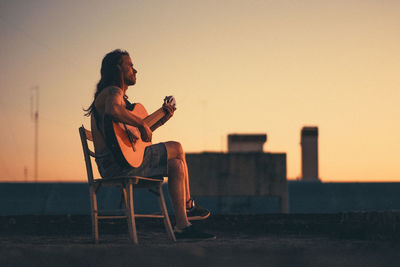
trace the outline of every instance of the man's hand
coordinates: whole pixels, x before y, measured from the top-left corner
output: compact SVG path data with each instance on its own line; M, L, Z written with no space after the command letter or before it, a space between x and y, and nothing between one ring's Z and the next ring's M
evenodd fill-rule
M126 131L129 141L133 144L137 142L135 141L139 139L139 138L136 134L127 129Z
M161 123L163 124L167 121L173 116L174 112L176 109L175 107L164 103L163 106L163 108L165 112L165 116L161 119Z
M152 132L151 130L146 123L143 122L143 125L140 127L139 128L140 134L141 132L141 137L144 142L151 142L152 140Z

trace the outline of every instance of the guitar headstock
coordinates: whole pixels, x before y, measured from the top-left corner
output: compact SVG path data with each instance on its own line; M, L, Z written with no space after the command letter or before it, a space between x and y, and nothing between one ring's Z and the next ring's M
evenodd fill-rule
M168 105L174 108L175 110L176 106L176 101L174 97L172 96L166 96L164 99L164 105Z

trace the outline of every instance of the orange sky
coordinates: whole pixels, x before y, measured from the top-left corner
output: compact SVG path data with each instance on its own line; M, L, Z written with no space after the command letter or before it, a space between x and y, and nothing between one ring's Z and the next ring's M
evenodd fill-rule
M159 108L165 95L175 95L179 109L173 119L155 133L154 141L180 140L188 152L211 151L226 151L226 136L230 133L268 133L268 139L264 151L287 153L288 178L300 177L300 130L305 125L319 126L320 175L323 181L400 181L400 141L399 107L400 60L400 1L112 1L0 1L0 121L2 128L0 135L0 181L24 180L24 165L28 168L29 180L33 180L33 123L30 117L31 88L37 84L40 88L40 126L39 175L41 181L85 181L85 171L77 129L82 123L89 127L89 120L83 116L82 108L90 104L99 74L101 59L110 50L120 47L129 51L139 72L137 85L128 90L129 97L144 104L150 112Z

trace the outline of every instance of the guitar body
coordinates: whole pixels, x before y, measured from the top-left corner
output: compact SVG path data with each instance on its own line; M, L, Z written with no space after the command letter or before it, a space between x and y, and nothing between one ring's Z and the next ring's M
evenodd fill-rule
M110 136L112 143L111 147L113 147L114 155L118 154L119 162L121 162L123 166L127 167L130 166L136 168L142 164L144 152L146 147L152 144L151 142L144 142L141 138L140 131L136 127L125 124L119 122L111 121L112 125L113 133L110 131L108 135L106 129L106 140ZM142 119L146 118L148 114L144 106L137 102L131 112ZM128 137L127 129L137 138L134 142ZM105 122L105 128L110 128L111 125Z
M136 168L140 167L143 161L144 152L147 146L151 145L151 142L144 142L141 138L140 131L136 127L126 124L114 121L109 115L104 115L104 126L105 140L106 144L110 149L114 156L121 165L125 167L132 167ZM165 110L162 108L149 115L143 105L139 103L136 103L131 111L135 116L142 118L151 129L159 120L165 116ZM175 101L172 97L168 97L164 100L167 104L175 106Z

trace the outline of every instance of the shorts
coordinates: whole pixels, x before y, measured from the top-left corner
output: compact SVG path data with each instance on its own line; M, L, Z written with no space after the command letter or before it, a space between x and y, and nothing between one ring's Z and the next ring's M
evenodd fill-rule
M110 152L108 156L100 158L96 158L96 161L100 175L105 179L110 178L117 176L139 176L153 178L158 178L162 179L163 177L167 176L168 171L167 162L167 152L166 147L164 143L159 143L146 147L143 158L143 162L138 168L128 167L122 167L115 159Z

